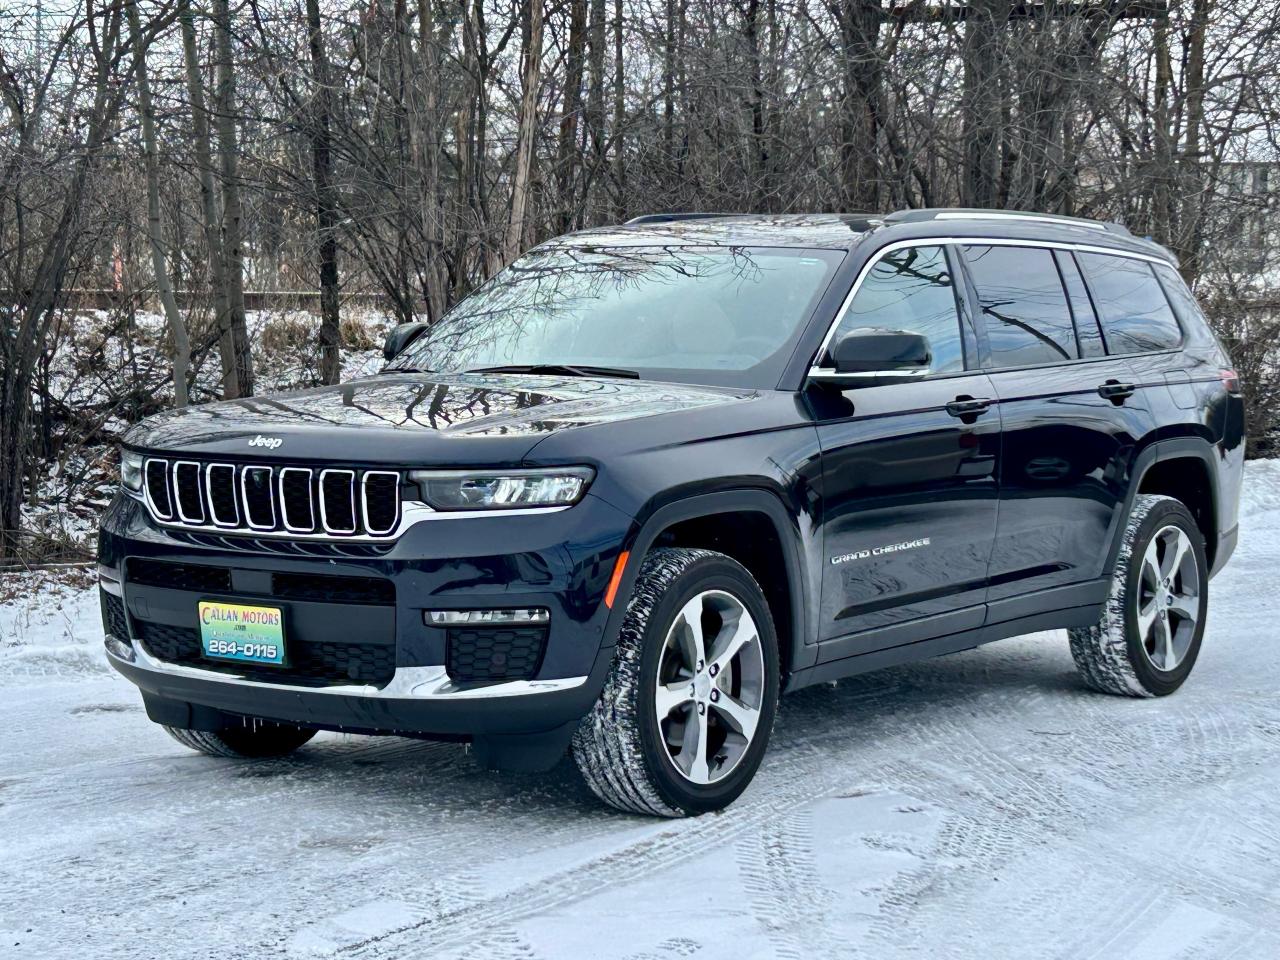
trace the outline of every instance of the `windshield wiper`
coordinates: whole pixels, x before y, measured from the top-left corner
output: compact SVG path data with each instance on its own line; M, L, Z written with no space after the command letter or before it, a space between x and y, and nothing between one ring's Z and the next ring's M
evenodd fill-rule
M639 379L639 372L628 369L603 366L560 364L515 364L475 368L464 371L468 373L524 373L592 377L597 376L635 379Z

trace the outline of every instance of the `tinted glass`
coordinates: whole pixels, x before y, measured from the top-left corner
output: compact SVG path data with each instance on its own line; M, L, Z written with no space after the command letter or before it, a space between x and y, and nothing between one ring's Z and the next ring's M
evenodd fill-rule
M1181 276L1172 266L1157 263L1154 267L1156 273L1177 317L1184 329L1192 325L1207 325L1207 320Z
M931 356L930 372L963 370L964 362L954 284L943 247L923 246L893 251L884 255L865 277L837 331L836 338L852 330L866 328L896 330L920 334L929 341Z
M965 256L973 278L994 367L1010 367L1075 359L1078 355L1071 313L1052 252L1046 249L1011 246L966 246Z
M1123 354L1145 352L1174 348L1181 342L1181 333L1167 299L1148 261L1100 254L1077 254L1100 317L1109 354Z
M1106 352L1098 320L1077 264L1071 252L1055 251L1054 255L1067 292L1076 328L1077 340L1082 358L1103 356Z
M774 388L804 325L844 254L830 251L672 246L661 247L573 248L557 247L530 253L511 264L460 303L388 365L388 369L416 368L432 371L464 371L494 366L550 364L609 367L635 371L648 379Z

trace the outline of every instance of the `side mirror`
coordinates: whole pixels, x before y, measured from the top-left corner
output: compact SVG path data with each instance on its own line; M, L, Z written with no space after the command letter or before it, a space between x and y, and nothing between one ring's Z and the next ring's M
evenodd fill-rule
M411 322L398 325L391 330L385 341L383 349L384 359L388 361L393 359L428 329L428 324L420 322Z
M842 335L830 346L824 364L811 370L810 379L817 382L845 386L865 385L909 381L921 378L928 373L932 359L929 341L920 334L903 331L869 328L851 330Z

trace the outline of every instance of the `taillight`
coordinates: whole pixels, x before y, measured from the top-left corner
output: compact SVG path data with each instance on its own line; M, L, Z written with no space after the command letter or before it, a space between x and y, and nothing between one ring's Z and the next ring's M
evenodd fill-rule
M1240 393L1240 383L1238 373L1233 369L1224 369L1219 370L1219 375L1222 382L1228 393L1235 395Z

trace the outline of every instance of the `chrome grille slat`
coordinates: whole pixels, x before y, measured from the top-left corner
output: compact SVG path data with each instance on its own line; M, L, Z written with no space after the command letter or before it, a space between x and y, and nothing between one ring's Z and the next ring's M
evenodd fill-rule
M312 467L149 457L144 460L144 482L141 497L153 519L168 526L219 534L237 533L286 538L340 540L390 540L399 534L408 517L431 509L417 503L401 508L402 473L394 470L337 468L318 470Z
M288 532L307 533L314 532L316 528L315 509L315 495L312 484L313 472L310 468L287 467L280 469L277 494L280 505L280 515L284 527ZM290 475L295 475L305 485L307 511L305 522L298 522L301 518L290 515L290 497L286 485Z
M355 497L355 472L347 469L327 469L321 471L319 481L319 497L321 524L325 532L336 535L351 535L357 533L358 525Z
M169 462L163 459L150 458L145 461L144 470L144 495L145 501L153 516L161 520L168 521L174 518L173 503L169 475L170 471ZM158 497L163 495L163 506L158 501Z
M242 467L240 474L240 491L246 522L249 528L263 531L274 530L276 526L276 508L272 482L274 471L273 467L255 465ZM261 498L261 490L265 490L265 502L269 508L269 517L265 520L261 515L255 516L255 500ZM253 483L256 487L253 495L249 490L248 483Z
M205 496L209 519L216 526L224 528L234 528L240 525L240 512L239 499L236 495L236 485L237 473L234 464L218 463L210 463L204 468ZM233 513L229 519L219 515L218 502L228 497Z
M181 460L174 462L171 470L173 499L178 519L187 524L203 524L206 518L204 499L202 489L200 463L193 461Z

